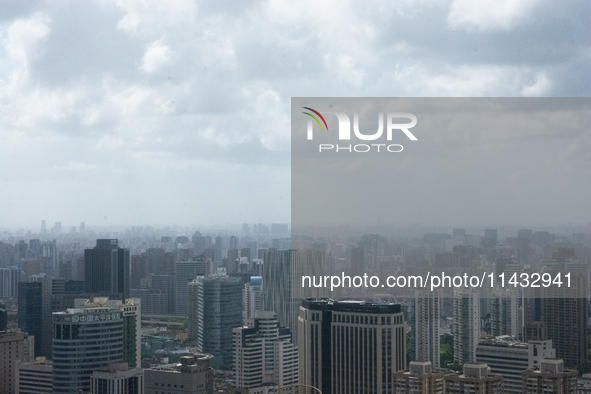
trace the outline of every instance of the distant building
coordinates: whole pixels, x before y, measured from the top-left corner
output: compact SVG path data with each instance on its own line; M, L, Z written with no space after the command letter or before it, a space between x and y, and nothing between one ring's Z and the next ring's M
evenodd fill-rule
M365 302L361 301L337 301L329 299L304 299L300 308L299 325L300 334L298 340L300 383L316 387L325 393L383 393L393 386L393 373L406 368L404 317L399 304Z
M479 363L466 363L463 367L463 374L450 374L444 376L446 394L463 394L467 393L474 394L503 394L504 380L502 376L490 373L487 364Z
M444 372L436 372L432 370L431 362L411 361L409 367L409 371L399 371L394 373L393 378L393 394L443 394L444 386Z
M281 387L289 386L298 383L298 356L297 347L292 343L290 329L280 326L275 312L257 311L252 319L247 320L248 326L234 328L233 332L234 350L234 374L237 391L241 393L249 393L258 388L262 390L264 386L275 385Z
M175 291L176 299L175 305L176 309L176 314L182 316L188 316L187 304L188 296L188 290L187 286L189 281L191 281L199 276L205 276L207 272L207 263L205 259L196 257L190 260L182 261L178 261L176 264L176 293Z
M442 295L440 291L427 291L417 290L414 294L414 298L413 313L411 319L412 332L414 336L415 348L415 361L430 361L433 368L439 368L440 364L440 323L442 303Z
M43 326L42 323L43 310L42 293L42 282L20 282L19 285L18 312L17 316L18 320L18 326L22 331L34 336L34 353L37 357L42 355Z
M558 287L554 286L544 289L544 298L542 302L542 321L546 323L548 338L553 340L553 344L556 350L556 357L563 359L566 366L578 366L585 362L588 342L587 337L587 276L588 263L581 261L568 261L555 260L551 261L544 261L544 273L549 273L553 279L559 273L571 272L570 286L564 286Z
M20 269L16 267L12 267L8 268L0 268L0 298L18 298L18 283L26 280L24 272Z
M189 337L195 340L197 348L200 352L208 353L215 357L210 361L213 368L224 366L229 369L233 363L232 347L233 343L233 328L242 326L242 300L243 284L240 278L236 278L225 275L218 275L210 277L200 276L188 284Z
M481 341L477 346L476 351L476 362L481 363L485 363L489 366L492 373L503 376L505 380L504 385L504 392L508 394L520 394L522 389L522 383L521 372L529 368L539 368L543 359L555 357L555 350L553 349L551 340L541 341L532 341L525 343L514 340L506 336L493 339Z
M144 370L141 368L129 368L127 363L115 363L108 366L107 371L94 371L91 377L91 390L92 394L144 394Z
M16 393L23 394L52 394L52 361L48 360L44 357L37 357L34 361L17 363L17 376Z
M494 337L507 335L517 339L521 339L523 335L523 322L521 308L521 295L519 290L515 290L503 289L494 291L491 298L491 332Z
M564 368L563 360L559 359L546 359L542 361L540 370L529 369L522 372L522 393L529 394L577 394L577 371Z
M480 339L480 298L478 292L470 290L464 290L454 291L453 306L453 314L454 320L453 327L454 349L454 360L462 364L471 363L475 361L475 357L476 347Z
M251 319L255 317L255 312L263 310L263 301L262 278L259 276L253 276L250 278L250 282L244 285L243 302L243 315L245 319Z
M0 332L0 394L14 394L16 389L17 367L17 360L24 362L28 362L34 360L34 338L27 333L23 332L18 331L6 331Z
M86 249L84 252L84 258L85 280L86 293L98 296L105 295L112 297L118 293L120 299L124 300L129 298L129 288L130 257L129 250L118 247L118 239L97 239L97 245L92 249Z
M210 361L213 356L206 354L197 354L197 355L181 357L181 362L179 366L174 368L165 368L159 369L155 368L145 369L144 372L145 385L144 394L213 394L213 370L210 366Z

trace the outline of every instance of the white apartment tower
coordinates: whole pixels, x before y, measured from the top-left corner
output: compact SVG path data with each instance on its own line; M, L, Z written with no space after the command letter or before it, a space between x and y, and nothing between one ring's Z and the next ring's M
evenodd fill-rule
M462 289L454 292L453 305L453 314L454 320L453 327L454 349L454 359L461 364L472 363L476 361L476 347L480 338L480 298L478 292L468 289Z
M234 349L234 374L237 388L250 390L263 387L270 384L280 387L290 386L298 383L298 350L292 342L290 329L284 327L280 327L276 312L256 311L254 319L247 319L247 326L233 329Z
M442 301L442 296L441 291L435 291L417 290L414 294L414 318L411 324L413 324L413 332L415 336L415 357L416 361L430 361L433 368L440 368L440 321Z

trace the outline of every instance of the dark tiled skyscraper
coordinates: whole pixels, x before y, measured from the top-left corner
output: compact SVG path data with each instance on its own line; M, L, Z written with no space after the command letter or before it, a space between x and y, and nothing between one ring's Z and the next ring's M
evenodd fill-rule
M22 331L34 336L34 355L42 355L42 331L43 327L42 322L42 282L19 282L18 287L19 294L18 299L18 326Z
M118 293L118 298L124 300L129 298L129 283L130 255L128 249L118 248L118 239L98 239L96 247L92 249L86 249L84 254L85 278L85 283L86 293L98 295L109 295L113 296Z

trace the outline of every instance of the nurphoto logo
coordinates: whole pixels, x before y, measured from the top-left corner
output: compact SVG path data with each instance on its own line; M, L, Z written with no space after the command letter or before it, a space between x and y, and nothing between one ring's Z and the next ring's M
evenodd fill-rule
M418 140L415 136L409 129L413 128L417 124L417 120L416 116L410 113L387 112L386 117L386 137L387 141L391 141L395 130L400 130L412 141ZM399 144L376 144L337 145L331 144L319 144L319 152L328 151L332 151L337 152L342 151L363 153L373 150L380 152L381 147L385 151L396 153L403 151L403 146ZM376 141L382 137L384 130L384 113L378 113L378 128L376 132L372 134L365 134L360 131L359 126L359 115L356 111L353 115L353 133L356 138L363 141ZM344 111L330 110L323 110L322 113L336 115L338 123L338 137L339 141L351 140L351 124L349 116ZM314 136L314 120L318 125L322 131L329 131L327 123L323 115L318 111L309 107L302 107L310 112L302 112L309 117L307 124L307 140L313 140ZM399 119L407 119L411 122L400 123Z

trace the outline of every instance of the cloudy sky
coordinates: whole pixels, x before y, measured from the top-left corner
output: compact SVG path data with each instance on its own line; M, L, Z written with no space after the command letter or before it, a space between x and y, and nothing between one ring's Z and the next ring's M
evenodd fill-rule
M439 97L455 96L567 96L588 97L591 92L591 29L588 23L591 7L589 1L518 1L476 2L470 0L440 1L362 2L331 1L309 2L266 1L126 2L2 1L0 9L0 227L38 229L41 219L71 225L84 221L88 224L144 225L285 222L290 220L290 98L312 96Z

